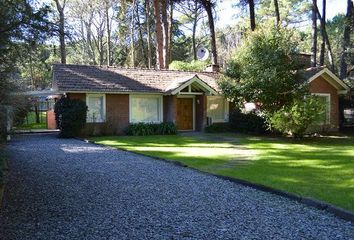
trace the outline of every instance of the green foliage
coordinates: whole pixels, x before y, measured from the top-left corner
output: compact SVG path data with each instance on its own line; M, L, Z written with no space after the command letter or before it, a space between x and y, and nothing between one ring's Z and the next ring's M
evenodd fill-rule
M214 123L206 127L205 128L205 132L210 133L217 133L228 132L230 130L229 125L230 124L224 123Z
M248 33L243 42L234 54L233 58L227 65L228 67L225 72L227 77L220 81L220 86L227 97L234 100L241 105L244 102L262 102L261 111L272 112L292 102L293 99L304 92L304 88L299 81L295 80L294 70L299 69L293 56L296 52L297 43L293 41L293 34L291 30L280 27L273 27L269 28L263 27L259 27L257 31Z
M26 117L30 111L32 105L28 98L22 97L20 98L19 98L14 109L14 120L13 118L14 124L15 126L23 124Z
M308 131L310 126L316 122L323 113L325 111L325 107L319 100L316 96L309 96L304 99L299 99L295 100L291 105L282 107L281 109L275 112L268 117L268 120L271 126L277 130L290 135L296 138L302 138L307 131Z
M86 123L87 112L87 108L86 103L80 100L74 99L64 98L64 97L56 102L54 112L55 110L55 115L58 128L61 130L60 135L61 137L68 138L79 136L80 132L84 127Z
M253 112L247 113L243 113L238 109L236 109L230 113L229 119L230 129L237 132L244 133L251 133L262 134L266 132L267 130L267 125L265 119L262 117Z
M127 131L126 130L127 135L139 136L158 135L173 135L177 134L177 130L175 124L171 122L164 122L159 124L151 123L134 123L129 125Z
M203 71L209 63L210 62L198 61L194 61L194 60L190 62L178 61L173 61L169 66L170 69L175 70L193 71Z

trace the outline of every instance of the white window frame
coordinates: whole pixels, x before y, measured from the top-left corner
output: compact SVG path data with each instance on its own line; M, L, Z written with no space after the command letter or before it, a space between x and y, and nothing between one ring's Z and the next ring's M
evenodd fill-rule
M223 116L224 115L223 119L212 119L212 123L218 123L229 122L229 105L227 99L226 99L222 96L207 96L207 117L209 117L208 112L209 108L208 107L209 104L208 103L209 99L214 98L220 98L224 99L224 112Z
M87 117L86 120L87 123L102 123L106 122L106 94L101 94L91 93L93 94L89 93L91 94L86 94L86 104L88 108L88 112L89 110L89 97L103 97L103 117L102 121L98 121L94 122L88 120L91 119Z
M138 122L133 122L132 119L132 98L138 97L136 98L158 98L160 106L159 117L158 115L159 120L157 121L149 122L145 122L141 121L139 122L146 123L162 123L163 121L163 97L162 95L150 94L141 94L131 95L130 93L129 98L129 123L140 123Z
M312 93L312 95L317 96L324 97L328 98L326 99L326 103L327 105L327 101L328 99L328 105L329 111L326 111L326 120L324 124L330 124L331 122L331 110L332 112L331 105L331 94L329 93ZM327 109L327 106L326 107Z

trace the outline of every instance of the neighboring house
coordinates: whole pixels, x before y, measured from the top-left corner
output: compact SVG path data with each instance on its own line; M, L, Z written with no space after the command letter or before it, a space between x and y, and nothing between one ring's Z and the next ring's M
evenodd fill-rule
M180 131L202 131L208 123L228 122L229 114L229 103L222 95L217 83L217 73L212 71L200 72L124 68L75 65L70 65L54 64L53 69L53 90L59 93L64 94L73 99L80 99L86 102L88 109L86 133L95 135L104 134L122 134L129 124L141 122L149 123L174 122ZM327 107L322 119L318 123L325 129L337 130L339 126L339 94L346 94L349 88L346 84L325 67L307 69L300 72L299 76L302 80L310 82L310 92L322 98Z
M340 123L339 100L339 95L346 95L350 89L346 84L333 73L325 67L316 67L314 68L310 68L300 71L299 76L303 81L307 81L309 84L309 90L311 94L319 96L322 100L326 107L326 111L324 112L322 117L317 123L323 130L327 130L338 131Z
M174 122L179 130L191 131L195 130L202 131L207 123L207 116L214 122L228 122L229 104L221 94L216 81L217 74L213 72L195 72L145 69L135 69L111 67L54 64L53 69L53 90L61 94L66 94L69 98L82 100L86 102L88 109L86 133L95 135L102 134L122 134L129 124L141 122L149 123Z

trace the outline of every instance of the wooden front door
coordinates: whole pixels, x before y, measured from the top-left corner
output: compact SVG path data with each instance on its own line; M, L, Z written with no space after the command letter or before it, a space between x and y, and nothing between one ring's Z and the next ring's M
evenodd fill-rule
M193 130L193 98L177 98L177 129L180 130Z

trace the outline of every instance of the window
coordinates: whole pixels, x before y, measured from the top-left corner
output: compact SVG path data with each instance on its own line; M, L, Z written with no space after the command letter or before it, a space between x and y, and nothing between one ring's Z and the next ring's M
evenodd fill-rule
M316 125L320 125L329 124L330 122L330 94L313 94L315 95L319 98L320 102L325 106L325 110L319 117L317 121L316 119Z
M154 123L162 122L162 96L150 95L130 95L130 122L133 123L141 122L150 123Z
M98 122L96 123L104 122L105 120L105 95L103 94L87 94L86 97L86 103L88 107L87 120L87 122L92 122L90 123Z
M224 98L219 96L210 96L208 97L207 98L207 116L211 118L212 118L212 122L223 122L228 121L227 116L228 109L228 105Z

